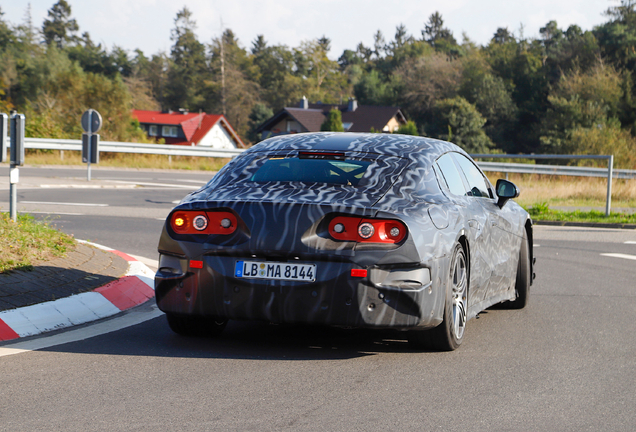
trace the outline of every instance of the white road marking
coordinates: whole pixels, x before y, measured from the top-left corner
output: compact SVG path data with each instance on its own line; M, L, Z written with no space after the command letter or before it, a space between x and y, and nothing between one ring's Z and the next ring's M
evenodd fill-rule
M50 336L46 336L31 340L14 343L0 347L0 357L47 348L59 345L88 339L97 336L116 331L139 324L162 315L163 313L158 309L156 305L152 305L150 308L146 307L135 309L116 318L94 324L84 327Z
M185 182L201 184L207 184L207 181L196 180L192 180L180 179L176 181Z
M153 178L148 178L128 177L119 177L115 178L95 178L95 180L111 181L118 180L137 180L135 181L142 180L153 180Z
M131 189L135 188L135 185L83 185L79 184L75 185L71 184L69 185L65 184L63 185L47 184L43 184L39 186L42 188L59 188L66 189L70 188L75 189Z
M180 200L176 200L171 203L173 204L178 204L182 201Z
M108 207L109 205L110 204L105 204L83 203L72 203L52 202L30 201L19 201L20 204L37 204L54 205L77 206L101 207Z
M25 213L32 214L39 214L58 215L85 215L82 213L75 213L55 212L49 212L31 211L25 211ZM17 212L20 213L20 212L21 211Z
M113 180L113 182L131 184L143 186L153 186L162 187L177 188L194 189L198 189L199 187L198 186L186 185L169 184L161 183L136 182L123 181Z
M630 244L636 245L636 241L625 241L624 244L628 244L632 245Z
M538 244L533 244L533 247L540 247L540 245Z
M605 253L600 255L604 256L618 258L632 260L636 260L636 255L632 255L616 253Z

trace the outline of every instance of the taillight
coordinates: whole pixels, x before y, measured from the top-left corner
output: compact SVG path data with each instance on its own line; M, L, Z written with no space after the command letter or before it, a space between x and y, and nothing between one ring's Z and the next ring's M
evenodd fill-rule
M208 235L217 234L231 234L236 230L237 224L237 218L233 213L224 211L175 211L170 218L170 224L175 233L180 234L204 234Z
M397 243L401 241L405 238L407 230L405 225L401 222L396 220L382 219L364 219L353 217L340 216L333 219L329 225L329 232L332 237L337 240L363 242L388 243Z

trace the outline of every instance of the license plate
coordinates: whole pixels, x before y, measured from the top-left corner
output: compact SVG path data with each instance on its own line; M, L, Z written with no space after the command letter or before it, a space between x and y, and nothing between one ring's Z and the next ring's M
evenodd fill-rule
M252 278L276 280L308 281L310 282L315 280L315 264L298 264L254 261L237 261L235 268L235 276L238 278Z

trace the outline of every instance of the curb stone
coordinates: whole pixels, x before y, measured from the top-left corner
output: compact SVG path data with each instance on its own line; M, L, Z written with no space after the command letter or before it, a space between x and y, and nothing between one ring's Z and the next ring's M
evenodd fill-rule
M144 264L132 257L122 252L101 245L79 240L77 241L116 254L128 262L128 268L124 276L92 291L74 295L56 300L4 311L0 312L0 341L7 341L82 324L111 316L143 303L154 297L154 272Z
M636 229L636 224L603 223L581 222L558 221L536 220L533 219L533 224L536 225L561 226L583 227L598 228L626 229Z

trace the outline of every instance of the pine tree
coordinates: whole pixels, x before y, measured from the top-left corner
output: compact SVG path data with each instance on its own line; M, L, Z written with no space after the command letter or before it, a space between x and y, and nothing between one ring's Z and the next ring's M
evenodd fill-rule
M342 119L341 112L336 108L332 108L329 112L328 116L321 126L321 131L327 131L344 132L344 128L342 123Z
M48 12L49 19L45 20L42 27L42 31L47 45L55 44L59 49L76 39L75 33L80 29L75 19L71 19L71 7L66 0L59 0Z

